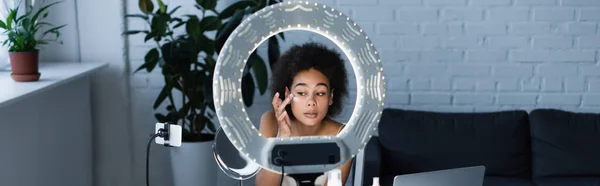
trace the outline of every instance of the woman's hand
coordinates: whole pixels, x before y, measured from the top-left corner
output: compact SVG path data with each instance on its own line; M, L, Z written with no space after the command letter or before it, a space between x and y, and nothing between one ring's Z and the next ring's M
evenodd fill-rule
M290 101L294 98L293 94L289 94L282 102L280 98L279 97L279 93L277 92L274 96L272 102L272 103L274 110L275 116L277 119L277 121L279 129L279 136L277 137L290 137L291 135L291 122L288 114L286 110L285 109L286 105L290 103Z

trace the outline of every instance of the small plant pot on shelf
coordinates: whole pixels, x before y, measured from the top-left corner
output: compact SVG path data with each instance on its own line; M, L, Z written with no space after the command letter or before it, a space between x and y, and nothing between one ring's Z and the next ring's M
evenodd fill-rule
M40 77L39 68L39 60L38 62L39 51L34 51L32 52L9 52L10 61L12 69L12 73L11 76L14 81L19 82L27 82L38 81Z

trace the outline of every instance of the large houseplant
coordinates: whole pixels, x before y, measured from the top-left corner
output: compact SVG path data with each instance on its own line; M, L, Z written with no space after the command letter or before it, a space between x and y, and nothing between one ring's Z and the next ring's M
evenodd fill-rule
M124 33L129 34L145 34L145 42L152 42L157 45L148 51L144 57L145 62L134 71L145 70L150 73L159 66L166 83L154 103L154 109L158 108L164 101L168 101L167 113L155 113L156 119L160 122L176 123L182 125L184 130L183 141L209 141L214 139L215 126L210 119L215 116L206 113L207 109L214 109L212 98L212 76L217 56L229 36L245 17L271 4L279 2L278 0L249 0L237 1L220 12L215 9L217 0L196 0L196 7L200 13L178 17L173 16L180 6L171 9L161 0L157 0L158 9L151 0L139 0L139 8L143 14L131 14L126 16L132 18L139 18L145 20L148 25L149 30L130 30ZM253 104L254 91L257 86L260 94L264 94L267 88L268 80L265 60L254 52L247 63L242 81L243 100L247 107ZM268 39L268 51L269 65L273 65L280 52L277 38L274 36ZM177 90L182 97L181 103L178 107L173 97L173 90ZM184 34L176 35L176 29L186 30ZM215 36L211 38L206 34L216 30ZM279 37L284 40L282 32Z
M48 16L48 8L60 2L55 2L44 6L44 1L41 8L34 12L34 9L31 5L23 15L16 15L19 11L19 7L9 9L9 14L5 20L0 20L0 28L4 29L3 33L7 36L6 40L2 41L3 46L8 46L9 50L9 54L12 71L11 77L16 81L20 82L35 81L39 80L40 74L38 70L39 62L39 46L47 44L51 42L58 42L62 44L58 39L60 35L59 29L67 25L55 26L49 22L45 22L42 20ZM54 35L54 39L45 39L48 34ZM51 27L46 30L42 30L47 26Z
M226 41L233 31L243 20L247 16L271 4L279 2L278 0L248 0L236 1L222 10L217 10L217 0L195 0L195 6L199 13L180 16L175 16L177 11L181 7L170 8L161 0L156 0L156 7L152 0L139 0L139 7L142 14L125 15L130 18L145 20L148 26L146 30L128 30L124 34L145 34L144 42L150 42L155 46L146 53L143 64L138 67L135 71L145 70L151 72L160 68L165 84L154 102L153 109L157 109L166 101L166 112L158 112L154 115L159 122L177 123L183 127L183 144L181 148L172 148L171 155L175 185L183 185L196 184L200 181L208 185L217 185L209 181L215 181L216 165L212 157L211 144L214 139L215 125L214 107L212 91L212 78L217 56ZM248 60L242 80L242 92L244 104L248 107L252 105L255 91L257 87L260 94L264 94L268 86L267 68L264 60L255 51ZM279 56L279 43L277 35L268 39L268 61L271 66ZM280 39L284 39L283 34L279 34ZM174 97L178 93L180 98Z

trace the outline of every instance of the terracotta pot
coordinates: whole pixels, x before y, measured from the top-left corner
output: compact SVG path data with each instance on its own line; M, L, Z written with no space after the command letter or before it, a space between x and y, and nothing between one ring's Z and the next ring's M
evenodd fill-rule
M20 82L28 82L35 81L39 80L41 74L39 72L39 60L38 62L39 51L35 50L37 51L31 52L9 52L10 61L12 69L12 73L11 76L15 81Z

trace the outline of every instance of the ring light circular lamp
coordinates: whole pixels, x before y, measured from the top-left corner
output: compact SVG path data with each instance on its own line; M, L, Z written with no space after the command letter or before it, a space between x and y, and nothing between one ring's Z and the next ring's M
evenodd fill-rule
M384 106L385 90L383 69L377 51L363 30L347 16L334 8L317 3L304 1L278 3L264 8L249 16L235 29L227 40L218 57L213 78L213 92L216 114L223 130L234 146L245 156L258 164L263 168L280 173L282 168L276 161L276 157L284 157L286 162L284 166L285 173L292 174L325 172L340 167L364 148L376 129ZM250 120L243 104L241 89L243 70L249 56L261 43L270 37L279 33L293 30L301 30L317 33L329 39L339 47L351 62L357 83L357 99L353 112L344 129L336 136L311 136L276 138L265 138L254 126Z

